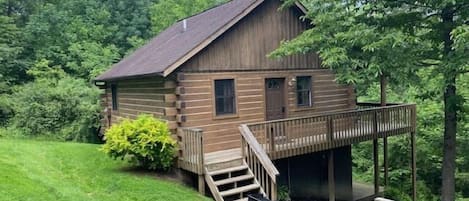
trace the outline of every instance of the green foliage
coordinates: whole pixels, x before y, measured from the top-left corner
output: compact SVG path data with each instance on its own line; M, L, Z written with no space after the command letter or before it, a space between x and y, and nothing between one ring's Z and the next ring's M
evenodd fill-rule
M39 76L35 81L16 88L13 93L9 98L15 116L11 120L11 125L20 130L27 136L47 136L53 139L64 140L87 141L94 141L96 138L95 131L99 124L99 115L98 90L87 85L84 80L72 78L68 76L60 77L60 71L54 71L47 73L43 72L42 74L37 73L34 75Z
M411 201L411 198L400 190L399 189L389 188L385 190L384 196L387 198L400 201Z
M106 131L105 136L106 143L102 147L102 151L114 158L123 158L130 157L132 163L145 168L153 170L167 170L172 166L177 143L172 138L166 122L156 119L149 115L141 115L135 120L131 120L125 119L121 122L112 126Z
M346 83L354 83L358 85L359 95L376 100L379 96L376 83L381 75L390 80L390 102L416 102L418 106L418 137L417 142L418 156L426 156L418 159L418 178L423 181L423 185L431 189L428 193L435 194L442 192L442 200L454 200L452 179L455 171L452 164L457 150L457 167L465 172L469 171L466 156L468 143L467 120L467 104L468 54L469 29L467 25L469 17L469 2L461 0L425 1L350 1L334 0L325 2L321 0L303 0L302 2L308 9L305 19L309 20L314 26L293 39L282 43L280 48L271 53L271 57L280 57L293 54L303 54L313 52L319 53L323 65L337 72L339 80ZM396 153L390 153L390 160L398 166L391 171L391 186L408 193L408 183L392 183L392 180L401 181L409 175L401 161L405 161L405 141L396 141L400 146L390 148ZM359 150L357 155L356 169L361 173L369 174L370 170L365 161L367 156ZM441 183L441 172L444 172L448 182ZM454 138L457 138L460 149L455 149ZM295 0L287 0L285 6L292 5ZM450 93L453 88L457 89L454 94ZM442 164L443 157L447 163ZM456 120L451 116L457 116Z
M0 85L6 85L13 84L17 83L21 81L25 75L26 63L24 60L21 60L21 54L24 49L21 39L21 33L19 28L15 25L13 20L9 17L0 15ZM4 90L0 87L0 93Z
M290 189L289 191L288 186L282 185L281 184L278 188L277 192L278 196L278 200L281 201L291 201L290 194Z
M84 42L80 43L73 43L69 48L70 53L69 56L75 58L67 63L67 67L74 71L74 75L91 80L95 78L106 70L110 68L112 64L116 62L120 57L117 47L113 45L107 46L109 47L104 47L100 44L95 42Z

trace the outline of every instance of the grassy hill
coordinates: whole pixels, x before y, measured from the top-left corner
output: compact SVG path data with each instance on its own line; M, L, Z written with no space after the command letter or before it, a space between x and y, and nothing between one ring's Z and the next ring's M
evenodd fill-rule
M159 200L163 201L196 200L210 200L191 189L176 183L162 180L151 174L137 174L122 170L129 166L125 161L114 161L98 151L99 145L19 140L10 140L0 139L0 200L65 200L69 201L82 200L94 200L98 201L113 200Z

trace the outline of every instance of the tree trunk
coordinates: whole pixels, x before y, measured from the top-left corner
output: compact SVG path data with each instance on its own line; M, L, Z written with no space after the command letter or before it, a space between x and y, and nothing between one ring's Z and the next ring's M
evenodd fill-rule
M445 120L444 143L444 149L442 175L442 201L455 201L455 170L456 162L455 164L456 156L456 139L457 119L457 115L455 107L454 98L456 95L456 89L455 85L451 85L446 88L444 95L445 113Z
M441 201L455 201L455 189L456 147L457 119L457 112L458 110L456 102L456 79L457 73L450 69L447 69L444 73L446 84L444 95L444 107L445 117L443 157L442 174L442 180ZM452 41L450 37L450 33L453 27L453 21L454 11L449 8L444 8L442 14L443 31L442 35L444 42L443 58L446 60L451 52ZM442 66L442 68L451 68L447 66Z

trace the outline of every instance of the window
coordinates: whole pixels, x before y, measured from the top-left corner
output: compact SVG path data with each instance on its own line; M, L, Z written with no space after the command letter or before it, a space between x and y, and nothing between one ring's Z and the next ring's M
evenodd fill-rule
M117 93L117 85L115 84L111 84L111 88L112 100L112 110L117 110L118 108Z
M311 87L312 87L311 78L310 76L300 76L298 77L297 78L297 85L296 89L297 93L297 105L303 107L308 106L312 106Z
M223 115L231 114L235 114L236 112L235 92L234 83L234 79L224 79L222 80L215 80L215 102L216 116Z

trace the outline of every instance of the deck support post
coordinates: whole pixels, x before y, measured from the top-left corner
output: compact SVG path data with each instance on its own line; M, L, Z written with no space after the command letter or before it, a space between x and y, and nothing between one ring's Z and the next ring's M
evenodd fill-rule
M374 168L374 191L375 195L378 195L379 193L379 167L378 144L378 140L376 139L374 140L373 141L373 150Z
M384 186L386 187L388 184L388 165L389 167L388 160L388 141L386 136L384 136L383 141L383 157L384 175Z
M412 181L412 200L415 201L417 200L417 196L416 191L417 191L417 187L416 176L417 178L416 171L416 146L415 131L413 132L411 132L411 163Z
M334 150L329 150L328 157L328 179L329 197L329 201L335 201L335 185L334 166Z
M387 136L384 136L383 139L383 156L384 176L384 185L387 186L388 182L388 145ZM387 106L387 97L386 90L388 81L387 80L386 75L382 74L380 77L380 98L381 106L383 107ZM384 112L383 115L383 120L387 120L384 115Z
M205 179L204 175L198 175L198 192L203 195L205 195Z

